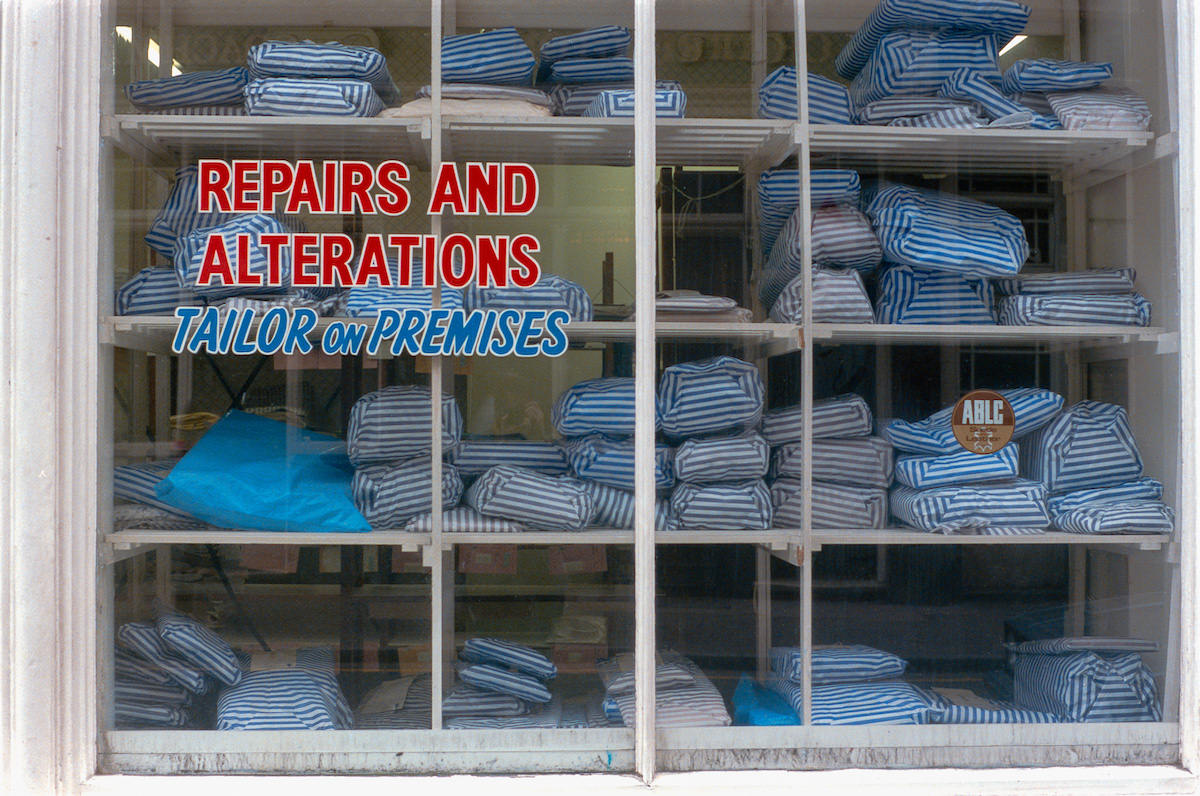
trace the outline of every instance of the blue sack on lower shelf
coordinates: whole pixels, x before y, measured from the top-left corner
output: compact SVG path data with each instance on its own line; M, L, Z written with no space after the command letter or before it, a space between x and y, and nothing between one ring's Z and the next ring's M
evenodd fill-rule
M333 437L239 411L230 411L197 442L156 488L158 499L217 527L270 531L313 532L369 532L369 524L355 506L350 493L353 472L345 451L345 443Z

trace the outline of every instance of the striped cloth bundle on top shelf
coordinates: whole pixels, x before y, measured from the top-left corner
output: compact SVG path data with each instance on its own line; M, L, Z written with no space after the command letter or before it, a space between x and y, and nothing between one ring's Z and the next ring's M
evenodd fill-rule
M1088 325L1095 324L1147 326L1151 323L1151 303L1133 289L1137 271L1132 268L1113 268L1023 276L1011 279L996 280L996 288L1001 295L999 303L999 323L1006 325Z

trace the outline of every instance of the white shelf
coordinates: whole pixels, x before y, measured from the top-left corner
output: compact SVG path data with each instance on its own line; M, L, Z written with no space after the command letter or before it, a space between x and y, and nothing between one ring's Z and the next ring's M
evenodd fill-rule
M918 344L1040 344L1157 342L1165 332L1163 328L1100 325L1072 326L939 325L899 324L836 324L814 323L813 328L813 342L877 344L897 343Z
M930 170L1012 174L1077 173L1101 168L1145 146L1154 139L1151 133L1094 130L966 129L899 128L863 125L811 125L809 129L812 167L821 168L848 168L866 171Z
M1133 545L1142 550L1157 550L1171 541L1171 534L1079 534L1050 531L1041 534L1014 536L963 535L930 533L907 528L886 528L882 529L838 529L832 530L814 529L813 534L813 550L818 550L825 545L1014 545L1040 544Z
M165 544L312 545L344 545L363 546L386 545L404 546L414 550L430 544L430 534L412 533L400 531L341 532L275 532L210 528L188 530L135 528L109 533L105 540L116 550L132 549L137 546Z

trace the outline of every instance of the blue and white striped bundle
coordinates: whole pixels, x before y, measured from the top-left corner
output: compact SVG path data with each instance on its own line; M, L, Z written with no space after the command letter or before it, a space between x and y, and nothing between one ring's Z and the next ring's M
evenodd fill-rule
M992 289L989 280L955 273L901 265L889 265L883 271L878 283L875 318L880 324L994 325Z
M554 108L555 115L564 116L581 116L601 93L611 90L634 90L632 81L617 82L598 84L573 84L561 83L554 86L549 92ZM682 86L675 80L656 80L655 91L677 91L682 93Z
M411 309L427 310L432 308L433 298L433 289L421 287L352 287L346 292L345 312L348 317L375 317L384 309L400 311ZM463 299L461 291L447 286L441 286L440 307L444 309L459 309L463 307Z
M700 530L763 530L772 527L772 506L769 492L763 480L749 480L745 482L704 485L681 483L675 487L671 500L672 526L679 529Z
M1129 267L1123 268L1095 269L1073 272L1038 274L1024 274L1015 278L994 280L994 286L1000 295L1067 295L1090 294L1124 294L1133 292L1136 278L1136 269Z
M849 88L851 100L855 107L862 107L878 100L899 95L935 95L947 78L961 68L978 73L985 80L998 84L1001 76L997 66L998 44L994 34L959 30L905 29L884 34L862 71L855 76Z
M931 723L935 708L928 694L916 686L902 682L869 682L814 686L812 690L812 725L822 726L885 725L911 725ZM803 714L803 685L771 674L763 685L787 700L799 716Z
M700 484L707 484L728 481L740 481L763 478L768 471L770 450L765 440L758 434L752 432L740 435L685 440L676 450L674 462L675 476L679 481Z
M950 534L1001 535L1021 535L1043 533L1051 521L1046 504L1046 489L1039 483L1020 479L1002 483L968 486L954 486L920 490L901 485L893 487L890 494L891 513L905 524L928 532Z
M813 124L853 124L853 113L849 93L846 87L828 78L809 72L808 77L808 123ZM781 66L769 74L762 83L758 91L758 114L759 118L799 119L798 96L796 70L791 66Z
M635 489L634 444L632 438L616 438L594 433L585 436L568 439L563 442L571 468L578 478L589 481L593 481L624 490ZM669 489L674 485L675 479L672 466L673 450L665 444L657 443L655 447L655 489Z
M384 681L369 691L361 700L355 712L354 725L356 729L429 729L432 724L432 681L430 675L424 674ZM443 716L448 715L443 704Z
M635 416L634 379L629 377L606 377L579 382L562 393L556 401L552 409L552 422L558 433L566 437L579 436L595 432L617 436L630 436L634 434ZM660 426L660 418L656 415L656 431Z
M630 653L624 653L596 662L597 673L608 697L634 693L636 684L634 656ZM655 689L666 691L693 685L697 681L693 669L686 665L682 656L671 651L659 651L655 657Z
M460 681L443 699L442 708L444 717L475 716L510 717L528 714L532 708L532 703L511 694L480 688Z
M848 205L830 205L813 210L811 228L814 266L823 265L872 271L881 261L880 246L868 220L860 211ZM772 307L784 290L803 270L802 214L798 208L785 224L768 257L759 291L760 297L768 308Z
M158 483L168 476L178 459L114 466L113 471L113 494L116 499L132 501L159 509L171 515L180 517L191 518L190 514L159 500L156 489Z
M1033 127L1037 129L1061 129L1061 125L1055 116L1039 116L1030 109L1000 92L995 86L976 71L966 68L957 70L949 76L940 88L939 93L947 97L975 100L984 111L994 126L1012 128Z
M229 644L218 635L192 618L169 610L161 610L156 618L155 629L167 648L173 653L193 665L199 670L226 685L235 685L242 677L241 665Z
M903 185L881 185L867 203L866 210L887 260L892 263L953 272L975 277L1012 276L1019 272L1029 255L1029 248L1021 221L1003 210L965 197Z
M821 685L871 681L902 677L907 667L907 662L894 654L863 645L816 646L811 652L811 680L814 685ZM769 652L770 667L773 672L786 679L796 682L803 682L803 650L799 647L773 647Z
M968 126L981 126L985 121L979 118L982 114L982 108L972 101L932 96L900 96L878 100L857 110L856 121L860 124L890 126L905 120L913 120L940 114L961 111L966 115L962 118L977 119L979 123Z
M908 116L900 117L888 122L887 126L895 127L973 129L989 126L985 120L975 115L973 111L965 107L955 107L918 116Z
M466 715L447 719L443 726L449 730L473 729L496 730L521 729L556 729L564 726L564 701L558 696L552 696L550 701L538 705L530 711L522 715L509 717Z
M347 451L350 459L357 467L368 464L401 462L432 450L431 427L432 401L430 389L422 386L398 385L383 388L363 396L354 404L349 417L347 435ZM442 395L442 443L444 451L452 450L460 442L463 420L453 395Z
M731 722L722 696L706 675L690 660L676 653L662 652L660 656L664 662L676 664L693 678L690 683L682 683L668 687L656 687L654 712L656 727L669 727L728 726ZM607 692L603 705L605 714L629 728L636 727L636 698L633 688L616 693Z
M962 450L951 429L952 406L948 406L919 421L891 420L883 430L884 437L899 450L935 454L953 454ZM1043 388L1023 387L996 391L1009 402L1013 409L1015 422L1013 439L1019 439L1050 422L1062 409L1065 400L1059 395ZM1033 447L1032 443L1024 447L1026 451Z
M663 433L671 437L680 438L727 430L757 427L763 411L764 387L758 369L750 363L728 356L720 356L711 359L677 364L666 368L659 379L658 406Z
M585 485L575 479L564 477L553 478L511 466L497 466L482 475L465 491L464 502L484 515L495 516L521 523L531 530L581 530L591 523L597 510Z
M1056 723L1060 721L1059 717L1051 713L1020 708L1012 704L983 698L971 692L954 689L933 689L929 694L934 701L935 713L931 715L931 722L937 724L1009 724L1013 723L1028 724Z
M524 531L524 526L502 518L485 516L467 506L457 506L442 512L442 528L444 533L512 533ZM404 526L403 531L414 533L430 533L433 529L433 513L424 513L411 518Z
M1018 644L1014 649L1013 672L1014 702L1021 707L1052 713L1064 721L1086 722L1160 721L1161 711L1154 676L1137 652L1088 650L1051 654L1026 651Z
M143 269L133 276L116 291L115 302L115 310L118 315L161 314L173 314L175 307L196 305L199 301L193 292L180 286L177 276L173 268L156 268L152 267Z
M857 394L849 393L838 396L814 401L812 408L813 413L812 430L814 439L860 437L869 436L873 428L873 416L865 400ZM797 405L769 411L763 417L761 429L762 435L772 447L803 440L803 418L801 405Z
M499 666L481 663L463 667L458 670L458 675L462 682L480 689L510 695L529 702L539 704L549 702L553 696L540 678Z
M1134 501L1113 502L1100 505L1083 506L1054 514L1054 526L1066 532L1085 534L1169 534L1174 530L1174 509L1156 500L1138 500Z
M151 109L170 109L192 106L234 106L242 104L244 97L243 91L249 79L247 71L243 66L219 70L193 72L174 76L137 81L125 86L126 97L138 110Z
M1108 62L1081 62L1043 58L1018 60L1004 73L1000 86L1003 91L1009 94L1024 92L1044 92L1088 89L1096 87L1113 76L1113 65Z
M852 269L837 269L814 267L811 281L813 300L813 319L815 323L837 323L870 324L875 322L875 315L860 272ZM803 324L804 280L801 273L790 280L782 290L769 311L769 319L778 323Z
M375 117L386 107L373 87L365 81L348 79L328 79L268 78L252 81L245 89L247 114L253 116L278 116L283 117L304 116Z
M186 725L190 719L188 711L183 708L160 704L149 704L117 698L114 702L114 720L118 728L153 727L181 727Z
M169 648L159 634L154 624L136 622L121 625L117 631L117 642L123 647L168 675L173 682L195 694L203 694L209 691L213 681L198 667L180 656Z
M480 99L511 100L549 108L553 107L554 103L550 95L545 91L529 87L507 86L487 84L450 83L441 85L442 99L456 99L469 100ZM417 90L417 98L432 98L432 86L428 84Z
M342 694L335 675L331 672L305 668L254 671L246 673L238 685L224 690L218 699L216 730L323 730L350 729L353 725L353 716Z
M530 85L535 67L534 55L513 26L475 34L468 34L444 37L441 44L442 72L442 82L505 84L510 85Z
M581 115L585 117L597 117L628 118L634 116L635 102L633 89L605 89L597 95ZM660 118L684 118L686 109L687 98L683 91L675 90L657 89L654 93L655 117Z
M964 29L987 32L1004 41L1023 31L1030 15L1030 8L1011 0L881 0L836 58L835 67L838 74L848 79L853 78L863 69L887 32L902 28L945 28Z
M428 456L419 456L411 460L396 465L378 464L360 466L355 471L352 484L352 493L355 506L375 530L402 528L413 516L429 513L432 509L432 466ZM445 462L441 467L443 507L448 509L456 505L463 492L463 483L456 468Z
M999 320L1002 325L1033 325L1066 326L1097 324L1149 327L1151 320L1152 308L1148 299L1137 293L1121 294L1031 295L1004 296L999 303Z
M237 216L217 226L194 229L177 240L174 256L174 266L179 284L199 296L211 299L243 295L271 295L285 293L290 289L292 260L289 247L280 247L279 262L282 285L252 288L236 285L222 285L219 280L207 286L197 285L210 235L221 236L226 252L238 252L237 236L245 234L251 236L245 267L247 273L259 276L265 282L268 276L268 264L267 249L258 243L262 234L285 234L292 231L280 221L272 216L263 213Z
M394 104L400 100L400 95L388 71L386 59L378 50L363 46L349 46L334 42L318 44L311 41L294 42L280 41L267 41L251 47L247 57L247 68L252 78L350 79L369 83L384 104Z
M145 241L152 249L166 257L173 258L176 252L177 239L197 229L205 229L220 225L237 218L240 214L216 212L201 214L197 211L198 197L198 168L194 165L177 169L168 197L159 211L145 236Z
M1048 505L1053 515L1081 508L1133 501L1156 501L1161 499L1163 492L1163 483L1149 477L1143 477L1126 483L1111 486L1080 490L1075 492L1051 496L1048 500Z
M876 529L886 527L888 515L888 494L886 489L829 483L813 480L812 485L812 527L820 529ZM803 523L803 482L799 478L776 478L769 487L774 509L774 525L780 528L801 528Z
M509 465L551 476L567 475L571 471L566 454L559 444L552 442L511 439L468 439L462 441L452 452L449 457L463 477L472 477L482 474L493 466Z
M544 274L536 284L528 288L512 287L499 288L493 287L482 288L473 283L465 288L463 294L464 304L467 310L505 309L528 310L565 310L569 312L572 321L581 322L591 321L593 317L593 306L591 298L582 286L563 277L552 274Z
M557 61L579 58L600 58L626 55L632 42L632 35L627 27L616 25L605 25L575 33L555 37L542 44L539 51L540 60L538 78L539 82L545 82L549 76L549 66Z
M610 58L571 58L555 62L550 67L550 82L559 83L606 83L631 81L634 77L633 59L624 57L612 57Z
M845 439L819 439L812 442L812 479L833 483L880 488L887 488L892 481L894 467L892 446L887 440L877 437L861 437ZM789 443L773 449L771 474L775 478L788 477L801 478L803 473L802 444Z
M1025 477L1042 482L1050 493L1067 493L1090 488L1121 484L1142 476L1142 461L1124 407L1093 401L1082 401L1067 409L1033 434L1022 447L1021 470Z
M768 256L781 230L800 204L801 185L799 172L795 169L773 169L762 173L758 185L757 193L759 208L759 229L763 258ZM857 206L862 191L858 172L846 170L815 169L810 171L810 191L812 207L819 207L830 204L843 204Z
M1106 653L1125 652L1157 652L1160 648L1158 643L1152 640L1128 637L1090 636L1045 639L1005 644L1006 648L1017 654L1059 654L1083 651Z
M157 684L124 677L117 675L114 680L114 696L116 702L158 706L170 706L180 708L190 708L195 700L193 693L174 684Z
M994 453L978 454L964 449L956 453L936 455L912 454L897 458L895 465L895 482L918 489L1010 479L1018 476L1018 446L1013 442Z
M1149 130L1152 117L1147 103L1140 95L1124 89L1100 89L1047 93L1047 100L1065 129L1075 130L1099 129L1141 132Z
M557 675L557 667L550 659L527 646L496 638L474 637L467 640L459 655L462 660L474 663L491 664L509 668L545 680L553 678Z
M178 685L167 673L153 663L132 652L118 646L114 650L114 671L116 677L129 681L135 681L145 684L163 686L174 686Z
M139 110L143 113L151 115L215 116L228 116L243 117L247 115L243 102L237 105L190 105L171 108L164 108Z
M592 498L595 509L595 515L592 522L592 526L619 529L633 529L635 524L635 496L632 491L622 490L594 481L583 481L584 485ZM655 503L655 527L659 530L667 529L670 525L670 501L659 498Z

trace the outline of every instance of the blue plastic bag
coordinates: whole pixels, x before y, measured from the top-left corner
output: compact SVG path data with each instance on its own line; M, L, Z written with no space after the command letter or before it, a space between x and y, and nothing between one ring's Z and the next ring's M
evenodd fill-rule
M217 527L290 532L370 532L368 522L355 507L351 495L352 470L343 440L239 411L229 411L195 445L157 486L158 499Z
M733 695L734 713L734 724L740 726L763 726L798 725L802 722L787 701L780 696L760 685L747 675L742 675Z

